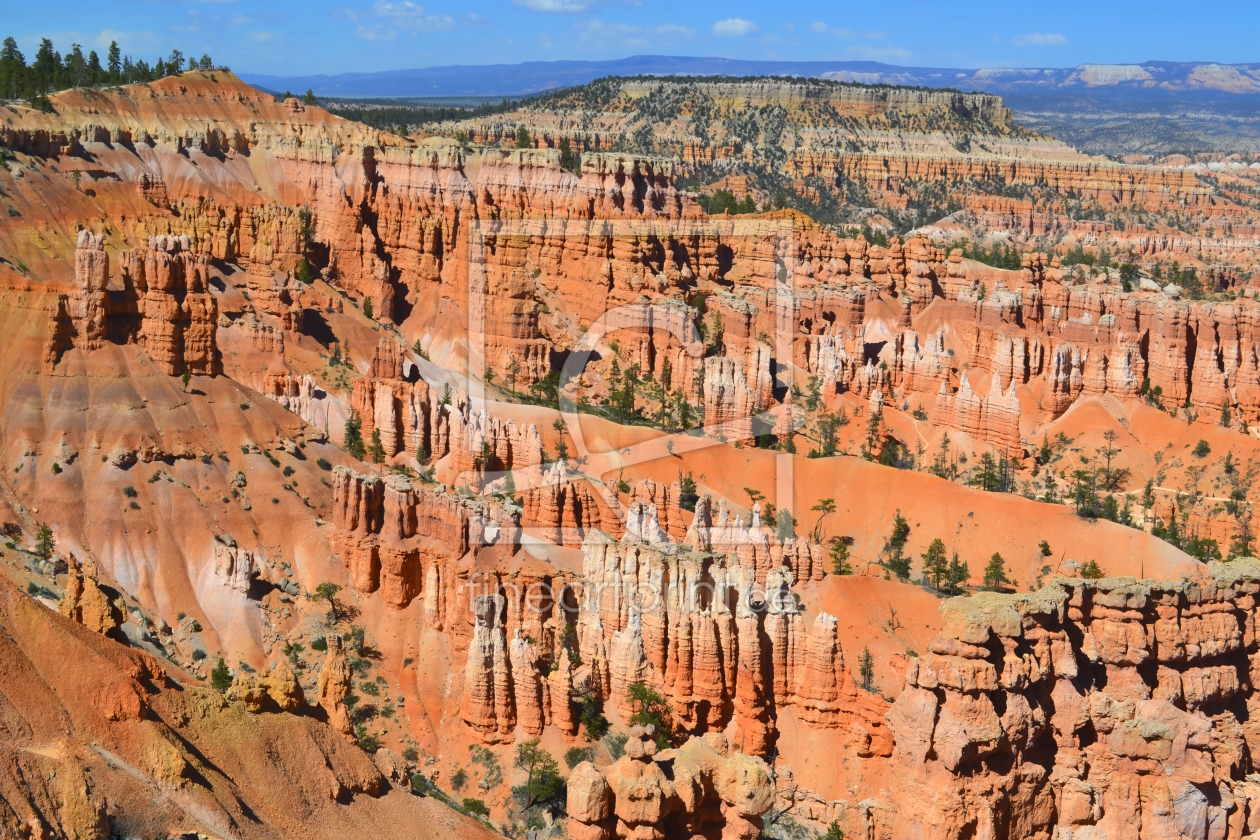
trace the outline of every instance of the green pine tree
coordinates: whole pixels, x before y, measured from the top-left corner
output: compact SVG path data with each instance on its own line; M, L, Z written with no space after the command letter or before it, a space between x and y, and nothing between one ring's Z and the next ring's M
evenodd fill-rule
M211 676L211 686L222 693L232 686L232 675L223 658L220 657L216 666L212 669Z

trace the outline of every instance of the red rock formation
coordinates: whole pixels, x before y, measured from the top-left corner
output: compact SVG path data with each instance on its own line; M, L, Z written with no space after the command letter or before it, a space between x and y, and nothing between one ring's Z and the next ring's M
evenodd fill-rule
M1250 629L1260 571L1251 560L1214 566L1203 581L1175 583L1058 579L1048 588L1030 596L985 595L944 604L945 628L921 662L910 664L906 688L888 713L899 764L895 834L935 831L934 836L955 837L970 830L1036 832L1098 832L1100 836L1162 837L1173 833L1193 837L1232 836L1258 814L1260 789L1245 780L1254 733L1238 716L1246 706L1238 701L1256 642ZM1043 771L1026 774L1036 754L1047 758ZM1150 807L1156 801L1171 803L1165 810Z
M330 725L342 733L348 734L352 733L352 724L345 703L345 698L350 691L352 683L352 672L345 654L341 638L334 634L327 636L327 650L325 659L319 674L317 688L317 702L324 712Z
M518 628L509 644L509 655L514 693L513 699L519 725L526 732L532 735L541 735L545 721L543 680L535 664L537 657L534 646L528 639L522 638Z
M516 723L511 668L503 629L499 617L503 604L501 595L479 595L474 598L473 608L476 622L464 674L464 691L461 706L461 717L472 731L484 742L510 741Z
M69 559L65 593L58 607L61 614L97 633L106 634L117 629L122 623L123 618L120 610L100 588L96 569L92 566L81 566L72 554Z
M567 808L570 836L577 840L612 840L613 836L662 840L667 837L720 837L724 840L750 840L762 835L762 817L776 801L773 774L763 761L730 751L725 738L719 734L691 738L680 749L657 752L654 727L631 726L625 755L602 772L586 761L575 767L569 782Z
M248 593L253 578L259 575L260 571L254 552L232 544L216 541L214 545L215 565L215 573L227 587L241 593Z
M1022 456L1023 452L1019 430L1020 408L1013 380L1005 395L1001 390L999 376L993 375L987 397L981 397L972 390L968 378L963 375L957 394L949 394L943 382L937 396L935 408L940 422L970 435L974 438L990 442L1001 452L1014 456Z
M585 536L598 527L604 518L596 498L585 481L578 479L570 480L564 462L557 462L543 473L542 484L524 493L521 526L535 531L539 538L553 544L576 547L582 545Z
M315 378L310 374L304 374L299 377L290 372L268 374L266 378L263 393L290 411L298 415L326 437L328 433L329 415L329 395L316 382Z
M584 543L583 583L601 594L579 618L579 648L583 661L608 678L604 695L628 715L624 689L633 682L647 682L670 698L676 723L685 730L722 728L735 717L740 745L758 755L770 747L773 732L768 711L772 692L776 706L800 704L802 718L824 727L847 727L857 721L880 755L892 749L878 701L859 696L834 634L834 620L819 629L817 642L805 632L792 591L793 573L781 564L794 560L813 576L815 552L821 561L821 550L802 541L763 549L767 562L764 572L734 555L716 559L666 552L662 534L656 543L644 539L632 513L624 540L618 545L597 532ZM698 502L696 522L707 528L708 499ZM765 580L765 599L753 599L758 580ZM727 550L756 546L731 542ZM701 539L694 524L688 541Z
M148 249L123 252L120 256L122 294L108 293L109 263L101 238L84 229L79 235L75 256L77 290L64 315L72 321L71 333L74 346L88 353L100 347L107 340L141 345L165 374L177 375L188 372L214 375L222 370L215 335L218 320L217 305L208 290L208 257L190 253L189 237L151 236ZM66 347L53 342L48 352L55 365Z

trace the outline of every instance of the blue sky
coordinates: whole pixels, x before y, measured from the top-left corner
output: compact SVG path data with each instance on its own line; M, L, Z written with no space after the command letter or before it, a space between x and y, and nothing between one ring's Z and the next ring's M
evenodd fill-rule
M845 4L832 2L756 3L738 1L681 3L652 0L494 0L488 3L435 0L62 0L49 4L11 1L0 4L0 36L13 35L30 58L40 37L51 37L61 51L74 42L102 51L115 38L126 52L150 61L174 48L200 56L204 51L238 71L286 75L388 70L451 64L512 63L533 60L618 58L640 53L766 59L876 60L896 64L955 67L1012 66L1067 67L1086 62L1121 63L1147 60L1245 62L1260 61L1260 8L1254 2L1079 2L1027 3L1018 1L898 0Z

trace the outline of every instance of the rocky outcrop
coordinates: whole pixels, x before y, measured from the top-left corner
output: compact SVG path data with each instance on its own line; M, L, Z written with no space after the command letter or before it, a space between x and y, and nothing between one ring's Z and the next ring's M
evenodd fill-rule
M464 673L464 690L461 703L461 716L470 729L486 742L510 741L516 721L512 677L508 648L499 616L504 604L500 595L476 595L473 601L473 610L476 621Z
M531 489L523 495L523 510L520 521L522 527L530 529L530 533L549 543L572 547L580 547L586 536L601 525L604 517L600 506L586 481L570 477L564 462L557 462L543 472L540 486Z
M1250 833L1260 812L1260 789L1249 779L1259 742L1250 720L1255 702L1250 690L1258 654L1254 628L1260 566L1251 559L1212 565L1204 578L1179 582L1059 579L1040 592L1017 596L982 593L943 604L944 630L920 662L910 664L905 688L886 715L896 743L899 776L895 836L960 837L977 833L997 836L1114 837L1235 837Z
M723 728L734 720L737 741L748 752L763 754L773 741L770 707L797 706L799 716L813 725L865 733L861 750L888 754L892 742L882 718L885 706L878 697L859 690L845 662L833 618L821 613L809 630L792 591L794 551L776 543L771 553L769 535L758 530L759 541L747 539L748 529L723 523L712 530L732 534L723 554L689 551L660 537L656 543L645 540L633 525L619 544L597 531L584 543L583 587L600 595L582 606L577 636L582 660L596 673L595 690L626 713L626 686L640 681L653 686L670 700L676 725L687 732ZM697 523L707 517L708 498L697 504ZM701 542L694 525L687 542ZM813 576L812 552L807 571Z
M217 303L208 290L209 266L207 254L193 255L188 236L150 236L147 248L125 251L119 256L121 291L110 291L109 261L101 237L81 229L75 253L75 277L77 289L58 317L69 319L68 331L73 346L87 353L100 348L105 342L139 344L165 374L216 374L222 369L215 335L218 319ZM49 358L55 365L65 348L63 344L49 348Z
M1005 455L1023 456L1019 426L1020 406L1013 381L1005 394L1001 392L1000 377L994 374L987 396L980 396L972 390L968 377L963 375L956 395L948 393L945 382L941 382L941 392L937 394L935 406L937 418L945 425L970 435L974 438L987 441Z
M331 727L345 734L349 734L354 730L345 699L351 690L353 674L340 637L334 633L326 636L327 648L325 659L318 676L316 700Z
M213 102L221 115L205 144L230 156L255 146L277 156L276 182L310 193L302 210L266 202L253 190L242 191L229 206L164 181L157 170L126 174L143 191L161 181L167 195L144 218L107 221L149 248L119 256L124 289L108 288L109 260L99 238L86 233L75 258L77 290L58 302L47 354L52 364L70 347L90 348L105 340L140 343L166 371L215 371L213 298L203 294L206 257L243 263L254 310L295 330L309 295L294 273L318 254L320 273L355 299L371 298L378 315L392 320L400 292L438 302L417 326L433 348L453 348L450 325L463 323L484 337L484 362L503 382L522 389L546 376L581 328L613 312L661 311L662 315L616 321L612 328L624 341L624 359L704 408L706 426L733 441L771 432L748 419L784 401L792 383L778 379L789 362L819 378L824 398L882 390L890 407L942 392L956 404L932 419L952 428L980 428L980 438L1014 455L1018 434L1011 389L1056 415L1082 396L1112 394L1132 399L1148 381L1171 407L1189 404L1204 422L1217 422L1227 405L1235 418L1260 423L1260 369L1254 300L1183 301L1171 286L1121 290L1114 277L1073 275L1049 255L1027 254L1019 271L1006 271L975 263L920 236L882 246L825 231L790 213L702 223L694 201L673 186L673 166L651 158L596 152L584 134L581 172L566 172L553 149L467 151L452 141L388 139L314 109L294 111L240 87L231 103L204 79L181 82L187 102ZM390 345L354 398L369 433L379 427L388 449L440 456L454 450L462 474L539 463L532 454L522 457L509 431L484 429L476 440L450 439L451 424L472 425L472 415L434 407L438 401L399 367L407 349ZM1084 159L1013 161L1000 180L1051 183L1103 201L1205 200L1210 191L1179 169L1133 167ZM803 172L836 171L897 195L901 178L996 177L989 167L945 144L936 155L890 148L835 157L832 152L807 152ZM11 147L43 154L74 147L76 136L133 136L139 129L128 105L108 94L82 113L69 105L54 116L28 115L5 132ZM566 225L592 219L670 223L664 237L609 236L597 229L557 236L519 227L518 219L544 216ZM991 421L979 420L959 380L980 372L1000 378ZM178 153L193 128L147 114L144 130L161 154ZM355 178L323 177L330 149L363 169ZM472 245L458 233L492 220L500 226ZM696 355L695 324L704 322L709 359ZM687 304L699 290L710 302L703 320ZM915 131L916 142L944 142L944 133ZM279 344L260 332L257 339L273 353ZM933 111L943 120L973 118ZM300 142L285 132L301 125Z
M762 817L775 803L775 786L772 772L762 760L730 752L724 735L716 734L690 738L681 748L658 751L654 726L630 726L625 755L601 772L587 761L575 766L568 785L569 836L576 840L612 840L613 836L662 840L668 837L709 836L732 840L751 840L762 835Z
M276 711L293 712L304 706L305 702L303 691L294 674L285 662L274 663L267 671L256 676L242 670L237 673L227 694L229 699L239 702L250 712ZM336 700L329 700L335 706ZM341 701L344 707L344 694Z
M65 591L58 608L61 614L97 633L108 634L120 627L123 621L122 611L101 588L95 566L91 564L80 564L72 554L68 561Z
M441 544L446 552L460 556L472 546L496 544L519 545L520 509L510 502L491 500L472 500L431 488L398 475L391 475L384 479L371 473L360 473L343 466L333 467L333 521L339 543L363 547L380 545L407 547L413 538L427 539Z
M225 586L243 594L248 593L253 579L259 575L260 570L255 553L236 545L234 541L230 543L216 540L214 544L215 573Z
M288 410L299 416L316 430L326 437L329 431L329 412L331 400L327 392L322 389L311 374L296 375L288 371L281 373L267 374L262 392Z

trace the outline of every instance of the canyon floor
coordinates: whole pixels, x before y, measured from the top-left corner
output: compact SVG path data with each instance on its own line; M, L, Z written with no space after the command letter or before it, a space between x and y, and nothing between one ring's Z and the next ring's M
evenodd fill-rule
M225 70L199 70L140 86L56 93L49 111L0 105L0 452L0 525L3 529L0 827L18 837L383 837L814 838L834 829L865 838L1240 838L1260 827L1256 613L1260 580L1251 515L1260 449L1260 321L1251 169L1236 159L1110 161L1024 129L995 95L778 80L603 80L499 117L395 135L255 91ZM752 205L717 212L718 189Z

